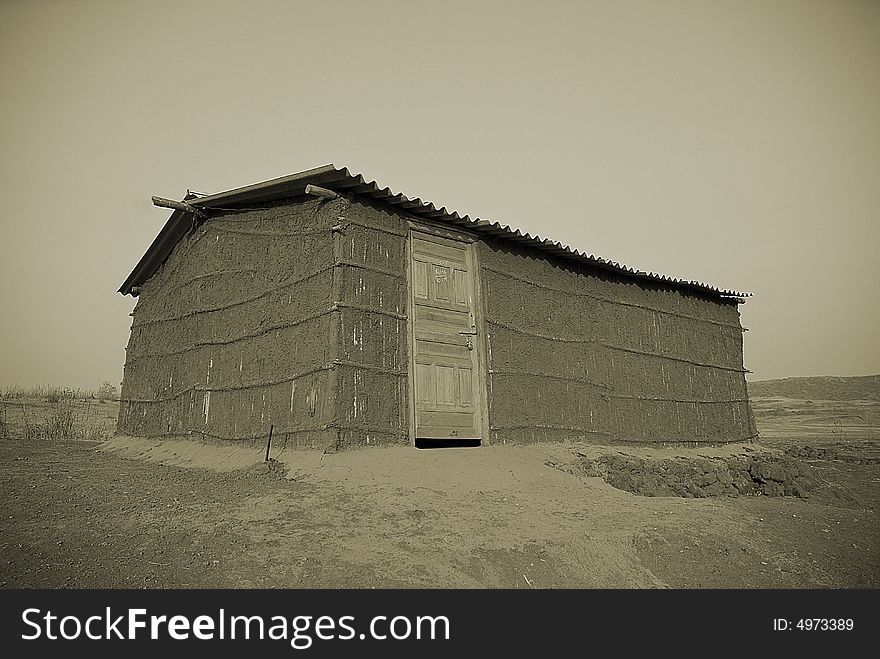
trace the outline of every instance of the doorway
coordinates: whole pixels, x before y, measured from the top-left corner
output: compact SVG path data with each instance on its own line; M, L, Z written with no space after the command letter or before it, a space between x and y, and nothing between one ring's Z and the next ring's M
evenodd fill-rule
M420 447L433 440L446 443L460 440L472 443L480 440L483 434L483 341L479 331L478 312L479 292L473 242L455 239L453 232L443 231L443 235L413 228L410 232L410 293L411 341L410 380L412 396L413 439Z

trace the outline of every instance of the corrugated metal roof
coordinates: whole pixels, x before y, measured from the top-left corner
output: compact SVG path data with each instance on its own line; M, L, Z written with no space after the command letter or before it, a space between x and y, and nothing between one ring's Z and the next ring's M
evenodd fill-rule
M470 217L445 208L380 187L375 181L368 181L360 174L351 174L348 169L328 165L215 194L201 197L188 194L185 199L190 205L208 210L214 208L234 208L239 205L274 201L303 195L308 184L330 189L341 194L352 194L372 199L399 209L410 215L468 229L478 233L513 241L556 256L587 263L595 267L638 279L648 280L726 298L748 298L751 293L725 289L694 280L684 280L655 273L643 271L572 248L567 245L521 231L499 223ZM131 289L141 285L155 273L191 225L193 214L175 210L164 227L119 290L123 294L136 294Z

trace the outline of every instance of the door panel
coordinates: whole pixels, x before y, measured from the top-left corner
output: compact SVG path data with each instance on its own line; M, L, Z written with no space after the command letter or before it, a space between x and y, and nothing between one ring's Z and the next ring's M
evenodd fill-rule
M476 338L475 305L475 276L468 257L469 244L413 230L411 245L413 379L415 408L415 437L421 439L480 439L478 377L478 351L481 344Z

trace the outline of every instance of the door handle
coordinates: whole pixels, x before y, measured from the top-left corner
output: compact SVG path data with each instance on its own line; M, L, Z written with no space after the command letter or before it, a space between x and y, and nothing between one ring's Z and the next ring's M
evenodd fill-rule
M477 334L476 329L472 328L471 330L465 330L459 331L459 334L467 337L466 342L467 349L471 352L474 348L473 339Z
M467 349L470 351L474 351L474 343L473 339L477 334L474 312L470 309L469 313L470 329L460 331L459 334L467 337L466 342ZM469 298L469 304L471 302Z

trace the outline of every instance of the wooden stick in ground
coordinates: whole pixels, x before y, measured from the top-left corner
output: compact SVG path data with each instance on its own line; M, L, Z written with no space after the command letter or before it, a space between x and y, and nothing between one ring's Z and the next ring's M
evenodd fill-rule
M267 443L265 461L268 462L269 460L269 456L272 437L272 436L274 425L270 425L270 430Z

